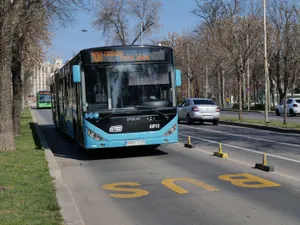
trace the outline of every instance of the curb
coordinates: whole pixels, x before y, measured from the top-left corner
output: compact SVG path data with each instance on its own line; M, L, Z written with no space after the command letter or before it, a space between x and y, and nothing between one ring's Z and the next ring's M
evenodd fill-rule
M269 126L260 125L256 124L244 123L239 122L221 121L220 119L219 123L222 124L235 126L244 127L259 129L263 130L267 130L276 132L287 133L300 134L300 130L295 129L281 128Z
M243 110L242 113L250 113L248 112L252 113L256 113L263 114L266 112L263 110L253 110L247 111L249 110ZM223 112L222 111L226 112L224 111L231 112L239 112L239 110L235 109L222 109L219 111ZM275 112L274 111L270 111L267 113L274 115L275 115Z
M51 150L45 137L40 129L37 121L33 115L31 107L29 106L30 111L32 119L34 123L35 130L44 151L48 164L50 175L53 179L53 182L55 186L56 191L56 195L57 201L60 207L60 212L62 216L64 221L64 225L85 225L81 215L71 192L67 185L65 184L63 180L61 171Z

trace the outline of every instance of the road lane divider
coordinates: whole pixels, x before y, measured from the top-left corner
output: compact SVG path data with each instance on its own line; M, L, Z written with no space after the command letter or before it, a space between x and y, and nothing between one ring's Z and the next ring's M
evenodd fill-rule
M185 125L180 124L179 126L182 127L190 129L204 131L212 133L215 133L224 135L236 137L241 137L243 138L252 140L265 142L272 143L280 145L284 145L292 147L296 147L299 148L300 146L299 144L295 144L286 142L272 140L260 138L247 136L245 135L240 134L236 134L220 131L208 129L197 127L196 127Z
M204 182L195 179L187 178L169 178L167 179L163 179L161 183L165 186L172 190L178 194L184 194L189 193L187 190L179 186L174 183L176 181L186 181L193 184L197 185L197 186L206 190L210 192L214 192L219 190L213 186L209 185Z
M222 143L219 143L219 151L218 152L214 152L214 154L212 155L222 158L228 158L228 154L223 152L222 147Z
M135 198L145 196L149 194L149 192L143 189L131 188L123 187L125 186L135 187L137 186L141 186L141 184L133 182L118 182L120 183L116 183L106 184L101 187L106 190L124 192L131 192L127 194L118 193L120 194L110 194L110 196L118 198ZM122 187L118 187L120 186L124 186Z
M194 148L193 144L192 146L191 138L189 135L187 138L187 142L184 146L187 148Z
M263 162L261 163L257 163L255 164L255 168L268 172L273 172L274 170L274 166L268 165L267 164L267 154L264 153L263 156Z
M229 144L224 144L223 142L223 146L227 146L228 147L245 151L258 154L263 154L265 153L256 150L248 149L250 148L241 147ZM289 158L282 156L271 154L268 153L268 156L275 158L284 160L292 162L299 163L300 165L300 160L296 160L296 159ZM193 139L200 140L205 142L218 144L219 142L204 138L194 137L196 136L191 136ZM179 136L186 137L189 135L183 134L179 134Z
M277 187L282 186L279 184L266 179L255 176L251 174L246 173L242 173L240 174L227 174L219 176L218 178L222 180L230 182L231 184L239 187L250 188L262 188Z

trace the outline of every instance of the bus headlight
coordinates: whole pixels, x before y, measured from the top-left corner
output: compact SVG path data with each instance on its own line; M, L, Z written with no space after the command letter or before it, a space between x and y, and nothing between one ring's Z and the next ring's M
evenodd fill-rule
M97 141L100 141L101 139L101 141L106 139L103 138L99 135L87 128L87 132L88 136Z
M176 123L173 127L168 130L169 131L165 133L164 136L168 136L172 134L176 131L177 125Z

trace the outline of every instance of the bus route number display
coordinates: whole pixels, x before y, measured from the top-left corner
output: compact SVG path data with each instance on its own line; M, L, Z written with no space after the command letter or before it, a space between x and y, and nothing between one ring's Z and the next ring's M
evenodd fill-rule
M51 93L47 91L40 91L39 94L42 95L50 95Z
M161 60L165 60L165 51L163 50L158 50L160 51L148 52L142 52L140 53L136 51L128 52L128 54L127 54L122 51L97 51L91 52L91 59L92 63L111 62L132 61L140 61Z

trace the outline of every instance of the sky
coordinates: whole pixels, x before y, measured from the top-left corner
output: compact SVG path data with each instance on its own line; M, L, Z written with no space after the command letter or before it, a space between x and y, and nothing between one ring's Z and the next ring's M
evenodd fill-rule
M52 46L48 50L48 59L53 58L61 58L64 62L70 59L74 53L78 53L80 50L93 47L105 46L105 40L100 31L95 30L95 28L91 26L92 16L95 15L80 11L76 13L76 22L67 28L61 28L54 31L54 36L52 39ZM182 33L180 32L194 29L199 22L199 18L198 18L190 12L196 7L196 0L161 0L163 5L160 15L160 24L164 27L153 34L151 37L167 37L169 32L173 32ZM88 32L81 32L82 29L86 29Z

